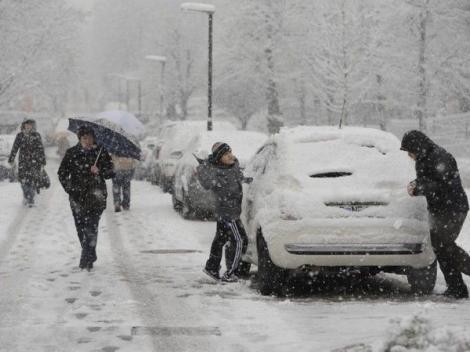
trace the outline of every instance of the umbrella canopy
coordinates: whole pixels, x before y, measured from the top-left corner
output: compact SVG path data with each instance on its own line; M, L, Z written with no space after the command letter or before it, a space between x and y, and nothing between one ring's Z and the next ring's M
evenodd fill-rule
M96 143L102 145L110 153L122 157L127 157L140 160L141 152L140 148L128 138L122 134L115 131L109 128L94 122L78 119L69 118L69 124L68 129L76 134L81 126L86 126L91 128L95 131Z
M99 124L105 126L122 134L136 138L142 137L145 131L144 125L131 113L125 111L116 110L112 111L105 111L100 113L96 115L94 121Z

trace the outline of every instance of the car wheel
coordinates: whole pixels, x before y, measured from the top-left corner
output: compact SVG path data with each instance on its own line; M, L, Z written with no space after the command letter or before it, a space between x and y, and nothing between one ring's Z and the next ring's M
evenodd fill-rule
M165 178L167 177L162 177L160 183L161 183L162 191L165 193L171 193L172 187L171 183L171 179Z
M239 267L237 271L236 270L236 275L241 278L249 278L250 271L251 267L251 263L245 262L246 261L241 261L239 265Z
M267 245L260 231L257 239L258 261L258 272L259 290L262 295L269 295L274 294L281 295L284 291L283 289L287 282L287 278L288 270L277 267L272 261L270 257Z
M418 294L428 294L432 292L434 288L436 280L437 272L437 263L435 260L434 263L424 268L420 268L416 269L414 268L410 268L407 273L407 280L411 287L412 292Z
M181 208L181 213L184 219L192 219L194 216L194 210L192 206L189 197L185 194L187 193L183 192L183 196Z
M175 193L174 191L172 194L172 199L173 209L177 211L180 211L182 208L182 203L176 198Z

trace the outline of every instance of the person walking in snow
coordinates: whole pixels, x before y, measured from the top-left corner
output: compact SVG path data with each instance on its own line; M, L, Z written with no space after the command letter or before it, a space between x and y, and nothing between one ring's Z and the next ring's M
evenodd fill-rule
M233 154L229 144L218 142L213 145L210 157L199 165L197 169L198 180L205 189L209 189L213 191L216 200L215 213L217 220L216 233L211 246L210 256L203 271L213 279L229 282L234 282L238 280L236 273L240 265L242 256L246 251L248 241L246 233L240 218L243 193L242 188L242 182L251 182L252 178L245 178L239 166L238 160ZM224 246L227 242L231 242L233 250L232 254L225 252L231 257L228 263L230 263L222 277L219 276L220 264Z
M16 136L8 161L13 166L17 154L19 151L18 176L23 192L23 204L32 207L34 204L34 199L35 195L38 191L41 180L42 169L46 164L46 159L41 136L36 130L36 125L35 121L31 119L26 119L21 125L21 130Z
M93 268L93 264L97 259L96 251L99 221L102 213L106 207L107 191L105 180L114 177L112 158L102 146L95 145L95 135L93 129L82 125L77 134L79 143L67 150L61 163L58 172L59 179L64 189L69 196L70 204L78 236L82 249L79 267L89 271Z
M469 207L467 197L462 185L457 164L453 156L444 149L436 144L422 132L413 130L404 134L401 144L401 150L406 151L411 158L416 161L415 165L417 178L408 185L407 189L410 196L425 196L428 206L431 242L439 264L445 278L448 287L444 295L454 298L468 298L468 289L462 277L462 273L470 276L470 256L461 248L455 242L463 226Z
M113 198L114 202L115 212L121 212L121 206L123 210L130 210L131 186L131 181L133 177L135 170L136 164L136 160L131 158L121 157L116 156L112 155L113 164L114 166L115 176L112 180Z

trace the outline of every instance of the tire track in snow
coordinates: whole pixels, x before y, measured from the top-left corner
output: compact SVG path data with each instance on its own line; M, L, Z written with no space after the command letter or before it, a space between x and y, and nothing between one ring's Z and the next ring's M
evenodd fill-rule
M119 271L126 281L135 300L140 303L141 318L146 326L135 329L136 332L150 335L154 351L164 350L165 351L184 351L188 350L197 351L211 351L211 344L207 339L203 339L204 336L221 334L217 328L206 328L199 326L195 327L183 326L162 326L162 322L169 320L165 310L168 310L168 306L163 307L158 296L158 292L153 292L146 285L149 279L142 275L142 270L139 271L131 260L136 257L136 253L131 253L124 247L123 238L120 227L116 222L117 218L111 210L105 212L108 235L113 237L110 240L111 248L115 260L119 267ZM180 316L181 311L185 311L180 305L174 307L174 314ZM182 337L189 336L190 338L189 342ZM162 302L168 303L168 296ZM133 236L138 236L134 228ZM187 314L191 314L191 310L187 309ZM179 322L184 325L184 320Z
M45 196L40 203L40 207L36 207L30 208L21 207L13 220L8 227L7 232L6 238L2 243L0 247L0 269L4 261L14 244L18 239L20 233L25 224L29 222L31 217L36 216L37 211L43 213L42 220L48 214L44 210L49 208L49 205L57 188L57 184L53 184L50 189L44 192ZM19 198L21 195L19 189Z

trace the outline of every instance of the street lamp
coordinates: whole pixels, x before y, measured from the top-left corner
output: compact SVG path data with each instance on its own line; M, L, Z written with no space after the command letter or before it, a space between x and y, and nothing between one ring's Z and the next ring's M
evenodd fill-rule
M130 91L129 82L137 82L137 90L138 88L137 97L138 109L139 119L142 115L142 81L140 78L136 77L126 77L127 89L127 99L128 109L129 111L130 97Z
M159 62L161 63L161 67L160 88L160 119L164 118L163 117L164 109L164 75L166 60L167 60L165 56L153 55L148 55L144 57L146 58L145 59L153 61Z
M197 3L183 3L180 8L184 11L191 11L202 12L208 14L208 29L209 33L208 38L208 109L207 130L212 132L212 67L212 56L213 42L212 38L213 34L213 15L215 11L215 6L211 4Z
M119 108L121 111L122 107L121 105L122 101L122 88L121 81L124 81L126 86L126 100L127 110L129 111L130 105L130 87L129 82L133 81L138 83L138 106L139 116L141 113L141 79L138 77L129 75L114 73L108 74L109 77L113 77L118 78L119 96Z

